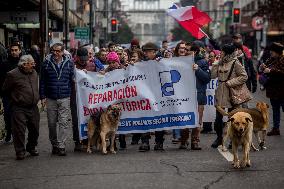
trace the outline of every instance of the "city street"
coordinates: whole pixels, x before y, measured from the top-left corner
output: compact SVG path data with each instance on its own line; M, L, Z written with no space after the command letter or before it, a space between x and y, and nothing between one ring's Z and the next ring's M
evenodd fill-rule
M13 146L0 144L0 188L6 189L15 188L19 189L48 188L66 188L70 189L83 188L202 188L206 189L210 188L228 188L232 189L239 188L256 188L260 189L264 188L277 189L283 188L284 184L284 146L283 129L284 117L282 112L281 123L281 128L282 136L267 137L267 150L256 152L251 152L251 157L252 167L238 170L232 168L231 163L225 158L221 154L217 149L212 149L210 146L215 138L215 134L203 134L201 137L201 143L202 151L178 150L178 144L171 144L171 135L166 136L165 152L156 152L152 150L154 145L151 145L151 151L146 153L137 152L138 146L130 145L130 137L128 137L128 143L127 150L123 151L118 151L117 154L102 155L98 152L91 154L83 153L74 153L71 131L68 143L67 157L51 156L51 147L48 138L47 122L45 113L41 113L41 117L39 147L40 157L28 157L22 161L16 161ZM263 92L258 91L253 101L249 106L253 106L255 102L260 100L268 102Z

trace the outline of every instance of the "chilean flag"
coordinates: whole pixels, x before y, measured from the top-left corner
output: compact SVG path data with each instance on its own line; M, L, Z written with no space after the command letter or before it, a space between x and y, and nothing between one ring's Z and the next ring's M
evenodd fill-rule
M201 27L211 22L212 21L210 17L205 13L198 10L196 7L192 6L181 7L176 4L172 4L174 5L167 10L168 15L169 15L175 19L182 27L191 33L194 38L200 39L204 37L208 37L207 34L202 31Z

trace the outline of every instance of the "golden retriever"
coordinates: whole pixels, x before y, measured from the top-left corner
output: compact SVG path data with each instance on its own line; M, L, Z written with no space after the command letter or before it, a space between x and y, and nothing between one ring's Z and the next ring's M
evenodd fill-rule
M258 144L261 150L266 149L265 144L267 128L269 127L269 105L264 102L257 102L256 107L257 108L238 108L228 113L224 111L225 110L217 106L216 109L224 116L229 116L229 118L233 115L238 112L245 112L250 114L252 118L253 122L253 131L256 138L258 142ZM252 141L252 146L253 150L257 151L260 150L256 148ZM261 138L259 137L259 133L261 130Z
M94 143L97 148L98 149L102 150L102 154L107 154L106 140L109 136L110 138L110 144L111 142L110 151L112 153L116 153L114 149L114 143L116 131L117 131L120 118L121 114L121 106L119 105L110 105L105 112L101 113L102 114L98 113L95 115L90 117L88 124L88 142L87 151L88 153L92 153L91 147Z
M232 150L234 159L233 160L233 164L234 168L246 167L246 166L250 168L251 164L249 156L250 147L252 143L253 124L251 115L245 112L238 112L231 116L231 117L228 122L228 125L227 132L223 140L222 147L222 151L226 151L224 144L227 138L230 138L232 142ZM243 159L240 164L238 157L238 146L242 145L243 153Z

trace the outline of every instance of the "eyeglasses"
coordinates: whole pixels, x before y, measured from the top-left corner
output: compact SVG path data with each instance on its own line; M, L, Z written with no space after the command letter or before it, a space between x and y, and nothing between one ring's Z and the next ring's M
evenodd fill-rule
M58 50L54 49L51 51L58 53L62 52L62 50Z

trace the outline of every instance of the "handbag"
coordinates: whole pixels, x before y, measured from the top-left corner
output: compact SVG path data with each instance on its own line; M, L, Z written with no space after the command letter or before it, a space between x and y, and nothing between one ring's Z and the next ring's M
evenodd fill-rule
M232 105L236 106L244 103L247 102L253 98L252 95L248 89L245 83L242 84L234 87L229 87L229 92L230 98ZM227 82L230 78L232 74L235 64L236 61L235 61L232 66L229 73L227 80Z

